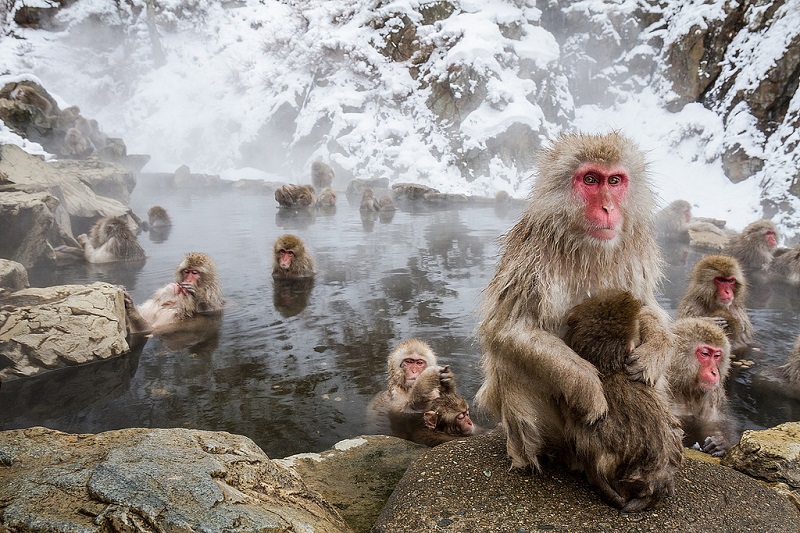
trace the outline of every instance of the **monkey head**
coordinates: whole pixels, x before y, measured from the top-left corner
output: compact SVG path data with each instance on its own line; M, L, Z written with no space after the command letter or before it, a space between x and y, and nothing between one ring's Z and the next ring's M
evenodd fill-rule
M678 373L672 372L673 376L670 380L671 386L680 391L689 391L707 393L723 385L730 367L730 344L727 337L721 328L710 320L699 318L683 318L675 321L672 329L676 336L676 362L680 367Z
M760 245L770 250L774 250L777 246L778 234L776 227L772 222L765 220L760 220L749 225L743 232L750 238L754 240L753 245Z
M429 429L443 432L449 435L458 436L466 436L470 435L474 432L475 428L470 416L468 402L456 394L443 394L432 403L431 409L423 413L424 425Z
M565 343L579 355L595 365L602 372L622 371L625 359L638 343L639 337L639 325L638 316L642 305L629 291L609 290L589 298L571 309L566 318L567 331L564 337Z
M291 269L296 256L303 255L306 253L304 243L297 237L290 234L285 234L276 239L274 246L274 265L282 270L287 271Z
M390 386L399 386L406 390L410 388L423 371L430 366L437 366L436 356L430 346L424 341L417 339L408 339L398 344L388 357L388 362L390 382Z
M175 276L176 282L192 293L198 287L208 285L214 285L218 284L215 264L211 258L205 253L194 253L187 253L183 260L179 265L176 271Z
M692 279L706 289L703 293L706 299L705 303L707 307L712 308L719 306L729 308L737 299L739 304L746 301L746 281L738 261L734 257L719 255L708 255L699 260L693 268Z
M579 230L583 237L594 243L615 246L621 234L637 231L632 225L643 221L642 231L650 231L653 209L653 200L647 184L646 165L643 154L636 145L617 131L606 135L564 134L553 143L552 147L541 152L537 161L539 178L534 186L533 195L542 195L554 202L565 196L572 200L567 207L569 223L572 231Z

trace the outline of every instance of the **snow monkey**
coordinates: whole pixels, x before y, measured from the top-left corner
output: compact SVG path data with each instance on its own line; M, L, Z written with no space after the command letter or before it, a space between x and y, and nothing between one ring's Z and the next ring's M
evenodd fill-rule
M128 225L127 214L116 217L104 217L97 220L90 230L89 235L83 234L79 235L76 240L82 246L85 260L90 263L106 263L120 261L138 261L146 259L145 251L138 242L136 236Z
M678 305L676 318L693 317L711 317L725 330L730 340L731 348L734 352L746 347L753 342L753 328L745 306L747 290L747 282L736 258L723 255L706 255L694 265L687 288Z
M773 223L766 220L762 220L751 223L741 233L732 237L722 252L737 259L742 269L749 273L765 272L769 269L773 259L773 255L777 248L778 233Z
M314 188L310 185L304 185L284 184L275 190L274 196L280 207L285 208L304 209L312 207L315 201Z
M668 370L668 379L672 396L672 411L679 419L684 432L683 444L690 447L697 443L701 450L716 457L722 456L734 442L735 433L733 420L729 412L725 383L730 367L730 344L723 330L711 321L699 318L681 318L673 323L672 330L676 337L676 354Z
M130 297L126 294L126 308L128 312L131 332L150 332L159 333L171 329L195 315L213 315L222 312L224 302L215 265L209 255L202 253L188 253L177 267L175 274L175 281L158 290L137 309Z
M657 303L653 291L662 277L662 259L653 235L654 200L649 181L644 153L631 141L618 132L603 134L563 134L537 158L538 175L522 217L502 239L502 253L493 277L483 292L482 317L478 330L483 356L484 381L477 395L477 403L501 421L507 438L506 448L513 468L541 470L540 459L547 455L570 454L564 430L567 423L574 427L592 425L608 414L608 403L597 368L570 349L563 341L566 314L572 307L601 290L626 289L643 305L639 315L640 342L626 359L625 371L630 379L660 388L666 386L664 371L673 353L674 339L668 327L668 315Z
M625 373L625 362L639 341L639 316L642 305L628 291L612 290L587 299L573 308L566 317L567 330L564 337L566 345L595 366L600 376L608 407L607 414L590 427L570 415L565 416L565 433L573 448L575 466L585 472L590 483L598 489L603 501L626 512L640 511L656 506L662 499L674 493L674 476L683 461L682 433L678 420L671 412L667 392L641 381L631 380Z
M314 277L315 273L313 259L300 238L290 234L284 234L276 239L273 246L273 268L272 277L275 279L293 279Z
M334 171L329 165L319 160L317 160L312 163L312 184L318 189L322 189L331 186L334 176Z

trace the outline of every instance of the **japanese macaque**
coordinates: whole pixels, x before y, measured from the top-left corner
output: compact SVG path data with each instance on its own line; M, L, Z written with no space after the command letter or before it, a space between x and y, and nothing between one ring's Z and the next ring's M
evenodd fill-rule
M765 220L751 223L739 234L732 237L722 252L737 259L742 269L746 272L754 273L768 271L773 260L773 255L777 247L778 233L773 223Z
M31 105L39 109L45 117L52 116L57 106L43 95L47 92L39 85L28 81L17 83L14 87L8 94L9 99L21 102L25 104Z
M640 511L654 506L674 492L674 476L683 461L682 434L678 421L671 413L666 392L652 385L629 379L625 372L625 363L639 341L639 316L642 305L628 291L614 290L589 298L572 309L566 317L567 330L564 337L566 345L595 366L600 376L608 407L607 414L590 426L568 414L565 427L567 439L574 444L574 463L585 472L590 483L598 489L603 500L625 512Z
M319 160L317 160L312 163L312 168L311 172L312 176L312 182L314 186L319 189L331 187L334 176L334 171L329 165Z
M503 237L503 250L495 274L483 293L482 318L478 331L483 352L484 381L477 395L477 402L501 422L507 437L507 449L513 468L541 470L540 457L562 453L571 447L564 434L565 425L589 427L608 414L608 403L597 369L567 346L562 339L567 312L590 294L613 288L628 290L644 305L639 317L641 342L626 359L625 371L630 379L661 388L666 385L664 371L672 355L673 343L666 312L659 306L653 293L662 276L660 251L653 238L652 217L655 202L649 184L645 155L633 142L616 131L605 135L564 134L538 156L538 176L520 221Z
M149 228L159 228L170 227L172 224L170 216L163 207L157 205L152 207L148 211L148 222Z
M177 268L175 274L175 282L168 284L154 293L151 298L136 308L131 298L126 294L126 309L128 313L129 330L133 333L153 332L158 333L167 333L181 326L189 319L197 315L218 315L225 305L214 262L207 254L194 252L187 254Z
M71 127L66 131L62 145L59 152L62 157L73 159L84 159L90 156L94 151L94 147L90 140L80 132L77 128Z
M672 395L672 412L679 420L684 432L683 444L690 447L696 445L705 452L717 457L722 456L733 443L734 433L733 420L729 412L725 384L730 366L730 343L722 329L710 321L698 318L682 318L674 322L672 328L676 338L676 352L668 370L668 379Z
M655 221L655 228L658 237L668 241L689 242L688 225L692 217L691 204L684 200L675 200L656 214Z
M313 186L307 185L303 185L285 184L274 191L275 198L281 208L296 208L304 209L313 206L315 199Z
M128 224L126 214L116 217L104 217L96 221L90 230L89 235L83 234L79 235L76 240L83 248L83 254L86 261L90 263L106 263L120 261L135 261L147 259L144 250L138 242L136 236Z
M776 281L780 281L795 286L800 285L800 243L792 248L778 249L775 254L769 270L770 278Z
M383 194L378 198L372 188L366 187L362 192L362 197L360 207L360 211L365 212L394 211L395 209L395 205L393 199L387 194Z
M735 352L753 343L753 328L745 306L747 291L747 283L737 260L732 257L721 255L706 255L694 265L687 288L678 305L676 318L693 317L706 317L711 318L724 329L731 343L731 349Z
M315 273L315 269L314 262L301 239L291 234L284 234L277 238L273 246L273 268L272 277L275 279L293 279L314 277Z
M289 279L281 279L277 278L273 280L273 303L276 310L284 317L289 317L297 315L307 307L312 289L314 285L314 277L309 278Z
M786 360L785 364L779 367L780 376L783 381L783 391L790 396L800 399L800 336L798 336L793 345L792 351Z
M388 416L392 435L401 438L432 447L453 440L463 437L467 437L483 432L471 421L468 402L454 391L447 392L446 386L441 386L439 397L430 402L427 410L423 412L390 412Z
M336 195L333 189L329 187L325 187L316 198L316 207L321 208L334 207L336 203Z

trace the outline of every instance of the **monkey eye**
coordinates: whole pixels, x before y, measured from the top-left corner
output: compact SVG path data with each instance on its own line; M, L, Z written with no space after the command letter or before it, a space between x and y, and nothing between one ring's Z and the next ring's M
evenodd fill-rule
M597 178L594 174L588 173L583 177L583 182L586 184L595 184L599 183Z
M294 252L290 250L280 249L279 252L281 254L287 254L293 256L294 254Z
M422 359L406 358L401 362L405 365L411 365L422 366L426 364L426 360Z
M608 178L608 184L611 185L617 185L621 183L622 181L621 177L616 175L613 175Z
M200 272L198 270L186 268L182 270L182 274L187 275L191 274L192 275L196 276L200 275Z

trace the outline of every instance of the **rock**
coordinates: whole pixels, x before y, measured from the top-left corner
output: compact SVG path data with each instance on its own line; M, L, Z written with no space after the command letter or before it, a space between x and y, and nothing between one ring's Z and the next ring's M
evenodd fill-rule
M74 176L89 187L97 195L114 199L125 205L129 205L131 193L136 185L136 179L131 171L118 164L96 160L58 160L51 163L53 167L59 169L65 176Z
M122 288L105 283L98 282L87 286L70 285L25 289L0 297L0 345L3 357L11 363L0 369L0 380L12 376L30 376L52 369L75 365L116 356L128 351L126 320Z
M407 200L414 201L423 199L430 194L440 194L440 192L433 188L423 185L411 183L397 183L391 186L397 200Z
M582 474L570 471L556 463L547 463L542 474L524 475L510 469L510 460L506 457L505 440L497 431L443 444L426 451L410 465L373 528L373 532L462 531L600 531L800 531L800 514L794 505L757 481L731 469L687 458L675 479L675 494L663 501L657 509L633 514L624 514L602 502Z
M722 250L729 242L732 232L722 229L714 223L697 221L693 221L688 227L689 243L691 246L713 250Z
M394 488L408 467L427 447L394 437L378 435L369 435L343 441L336 444L333 449L318 453L305 453L295 455L275 461L294 470L310 488L318 492L337 509L349 526L356 532L368 532L379 515Z
M783 482L795 488L800 487L800 422L787 422L776 427L760 431L748 430L743 433L739 443L733 446L722 459L722 464L758 478L773 482Z
M54 251L48 242L48 237L55 223L54 213L60 201L46 192L30 193L18 191L0 192L0 225L3 229L0 238L0 257L12 260L28 268L41 264L53 263L55 259Z
M385 178L363 179L357 178L349 180L345 193L349 201L359 203L364 189L368 187L374 190L387 189L389 188L389 180Z
M29 283L27 271L23 265L17 262L4 259L0 259L0 287L11 291L15 291L29 287ZM7 228L8 226L3 226Z
M283 531L346 532L350 530L336 510L288 469L272 461L249 438L228 433L183 429L126 429L95 434L69 434L40 427L0 432L0 499L4 505L0 517L0 529L38 531Z
M223 181L219 175L192 174L188 166L184 165L176 170L174 174L174 186L177 188L216 188L223 185Z

